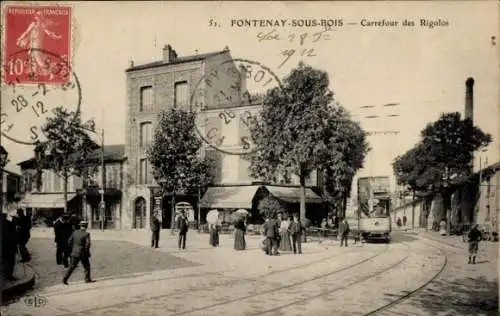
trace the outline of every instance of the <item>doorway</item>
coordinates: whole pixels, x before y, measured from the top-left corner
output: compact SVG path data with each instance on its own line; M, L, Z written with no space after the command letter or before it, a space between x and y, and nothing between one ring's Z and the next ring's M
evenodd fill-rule
M133 227L137 229L144 228L146 225L146 200L142 197L138 197L135 202L134 213L134 223Z

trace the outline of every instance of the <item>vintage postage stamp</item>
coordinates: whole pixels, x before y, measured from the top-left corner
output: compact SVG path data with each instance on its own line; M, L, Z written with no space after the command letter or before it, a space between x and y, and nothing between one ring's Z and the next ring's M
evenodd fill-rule
M250 133L250 125L256 119L262 105L262 96L263 92L274 87L282 88L282 84L276 74L263 64L252 60L234 58L224 61L206 73L196 84L192 94L190 102L191 110L197 113L196 126L200 138L211 147L226 154L233 155L245 155L255 151L255 144Z
M57 83L53 81L48 83L31 81L30 84L22 83L20 76L12 76L12 81L2 84L1 90L2 104L0 115L0 120L1 136L21 144L30 145L34 144L42 139L42 126L48 117L52 115L52 111L59 106L65 107L69 111L75 113L75 117L80 111L82 93L80 82L77 76L70 68L65 59L46 51L42 51L46 57L51 59L53 63L59 65L59 72L53 74L56 76L63 77L62 72L66 73L64 77L68 80L63 83ZM10 57L15 60L19 59L18 55L25 56L26 51L22 50L16 54L14 54Z
M16 82L18 84L56 84L67 83L70 79L71 58L72 18L72 8L67 6L19 5L13 5L5 7L3 43L4 83Z

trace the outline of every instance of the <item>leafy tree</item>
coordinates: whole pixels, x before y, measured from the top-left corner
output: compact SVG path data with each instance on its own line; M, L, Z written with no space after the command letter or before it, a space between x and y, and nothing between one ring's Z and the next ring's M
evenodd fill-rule
M334 204L338 210L342 211L341 217L344 217L347 200L350 196L353 178L358 170L362 168L366 154L369 150L366 133L357 122L352 121L346 110L340 106L334 107L328 120L328 126L325 133L325 139L329 140L328 148L330 149L329 154L325 159L326 162L322 168L324 179L324 185L323 190L330 203Z
M263 217L268 218L274 218L276 217L278 213L283 213L285 212L285 208L283 207L279 201L271 196L266 196L259 202L258 207L259 212Z
M256 150L250 156L251 163L250 172L253 177L275 182L279 179L290 180L290 175L295 174L299 176L300 186L300 219L305 220L305 181L313 170L324 170L329 172L330 185L331 191L347 183L352 170L357 170L362 163L366 152L366 144L362 130L351 120L344 108L334 104L333 92L329 90L328 73L300 63L283 81L283 86L274 88L267 91L263 100L263 107L260 113L260 119L254 121L250 129ZM353 137L347 141L346 137Z
M162 190L177 192L182 191L188 193L196 193L198 188L203 188L210 184L213 180L212 160L207 157L200 158L199 151L202 146L202 141L196 136L195 117L195 113L185 111L181 109L171 108L170 110L162 111L159 116L159 120L154 133L153 141L147 151L147 157L153 168L153 175L156 181L162 186Z
M427 125L421 132L421 140L418 144L403 155L395 159L393 166L398 182L409 186L413 191L424 191L441 194L443 198L444 208L449 211L451 205L451 195L454 185L461 183L469 178L471 174L471 162L474 152L488 145L492 140L491 135L484 133L480 128L473 126L471 119L461 119L460 112L443 113L438 120Z
M37 143L35 150L37 154L37 161L38 169L50 169L63 180L64 206L64 212L67 213L67 199L68 179L73 175L80 176L86 172L95 172L98 161L93 159L95 151L98 147L89 136L85 130L94 128L95 124L93 120L82 123L81 117L79 113L69 112L63 107L54 108L53 116L48 117L42 128L42 130L47 140Z

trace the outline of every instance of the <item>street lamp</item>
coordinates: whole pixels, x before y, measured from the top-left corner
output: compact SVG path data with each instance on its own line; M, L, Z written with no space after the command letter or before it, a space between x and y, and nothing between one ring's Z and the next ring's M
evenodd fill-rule
M104 129L100 129L95 127L89 128L82 126L81 128L85 130L89 131L97 135L101 142L100 163L101 161L101 186L99 190L100 197L100 201L98 209L99 213L101 231L104 231L105 204L104 193L105 195L105 164L104 157L105 153L104 148Z
M0 208L3 212L3 207L4 203L3 198L4 192L3 188L3 184L4 168L7 162L8 153L7 152L1 144L0 146Z

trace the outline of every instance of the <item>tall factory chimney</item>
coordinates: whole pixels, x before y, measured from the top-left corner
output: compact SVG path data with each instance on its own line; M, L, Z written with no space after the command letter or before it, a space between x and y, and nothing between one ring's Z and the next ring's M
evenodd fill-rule
M473 99L473 91L474 79L469 77L466 81L466 86L465 107L465 119L469 119L473 122L473 106L474 108Z

